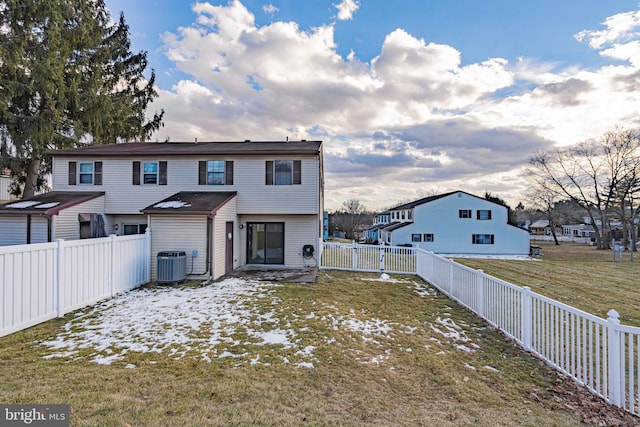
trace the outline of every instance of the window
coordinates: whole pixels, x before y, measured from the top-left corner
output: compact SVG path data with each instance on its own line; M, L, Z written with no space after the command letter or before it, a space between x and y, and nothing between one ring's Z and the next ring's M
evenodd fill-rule
M417 233L415 233L411 235L411 241L414 242L421 242L421 234Z
M143 162L143 184L158 184L158 163L154 162Z
M476 234L472 235L472 244L494 244L494 235L492 234Z
M266 161L265 181L267 185L296 185L301 184L301 160L275 160L273 161Z
M211 160L207 161L199 161L199 185L233 185L233 161L215 160Z
M133 174L132 181L133 185L142 185L140 184L151 185L155 184L162 185L167 185L167 177L168 167L166 161L154 162L147 162L133 161Z
M79 163L79 184L93 184L94 164L92 163Z
M401 220L404 220L405 218L405 211L401 211Z
M68 185L75 185L78 183L82 185L102 185L102 161L90 162L82 162L78 163L74 161L69 163L68 176Z
M124 224L123 227L123 235L145 234L146 228L147 228L147 224Z
M423 241L426 242L434 242L434 234L432 233L425 233L423 236Z
M408 211L407 212L407 218L408 220L412 220L412 211L410 210Z
M480 220L491 220L491 210L478 210L477 213L477 219Z
M459 218L472 218L472 211L470 210L459 210Z

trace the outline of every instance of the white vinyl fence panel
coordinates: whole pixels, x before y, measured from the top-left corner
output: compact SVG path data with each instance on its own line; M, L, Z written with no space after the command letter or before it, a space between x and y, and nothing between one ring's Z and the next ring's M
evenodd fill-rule
M340 245L321 242L322 253L321 268L330 269L337 268L358 271L383 271L418 275L452 299L469 309L514 340L521 346L609 403L621 407L634 414L640 415L640 328L621 325L616 310L610 310L606 320L533 292L528 288L514 285L421 249L404 253L405 258L413 257L413 261L388 269L386 264L380 263L377 270L370 265L363 267L353 259L362 256L357 245ZM388 247L382 247L387 255Z
M104 238L69 241L61 240L56 242L28 245L20 245L0 247L0 293L2 300L0 307L0 336L4 336L70 312L148 282L150 278L150 232L144 235L126 236L112 236Z

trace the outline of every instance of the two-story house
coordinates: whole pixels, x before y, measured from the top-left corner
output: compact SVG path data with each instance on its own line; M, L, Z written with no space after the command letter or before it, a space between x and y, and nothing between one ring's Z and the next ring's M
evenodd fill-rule
M367 228L364 233L364 238L366 243L370 243L377 244L380 242L380 231L384 228L389 225L390 221L390 212L391 211L388 210L378 213L374 216L374 222L372 226Z
M380 237L383 244L394 245L418 246L423 249L442 254L462 254L527 255L529 251L529 234L527 230L508 224L508 209L504 206L462 191L432 196L421 199L389 209L391 223L380 230Z
M247 264L274 264L297 267L313 262L303 250L304 245L312 245L315 250L322 235L323 189L323 166L322 143L318 141L155 143L131 143L89 146L52 152L52 192L0 207L0 244L36 243L42 241L143 233L149 226L152 231L152 275L155 274L156 253L169 250L186 251L188 273L218 277L239 266Z

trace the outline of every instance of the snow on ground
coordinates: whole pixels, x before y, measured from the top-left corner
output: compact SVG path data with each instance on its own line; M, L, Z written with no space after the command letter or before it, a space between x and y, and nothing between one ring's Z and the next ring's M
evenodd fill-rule
M127 353L160 353L172 359L191 357L207 362L219 359L237 360L237 364L268 365L275 361L301 368L311 369L318 360L314 353L318 344L345 346L345 334L366 344L367 351L343 349L355 353L357 360L364 364L380 365L390 358L392 350L404 353L415 351L392 343L400 334L409 335L416 333L417 327L378 318L364 310L344 312L333 305L314 306L314 312L294 311L273 294L277 284L236 278L231 278L203 287L158 287L142 288L123 294L80 312L64 326L64 331L40 344L48 349L45 358L85 359L100 364L122 363L127 369L135 369L135 365L127 362ZM479 347L467 337L463 322L456 323L449 317L438 317L434 324L427 323L442 339L431 338L440 345L451 345L463 351L473 352ZM320 321L326 325L327 332L309 341L305 320ZM433 289L413 283L409 288L423 296L432 295ZM302 322L303 326L292 327L291 321ZM264 350L269 345L272 352Z
M490 259L508 260L527 261L541 261L537 258L535 258L528 255L504 255L466 254L441 254L441 256L448 258L467 258Z

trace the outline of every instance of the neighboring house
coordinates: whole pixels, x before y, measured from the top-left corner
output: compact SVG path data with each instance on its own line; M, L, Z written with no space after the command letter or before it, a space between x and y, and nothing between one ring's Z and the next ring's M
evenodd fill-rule
M532 235L551 235L552 233L550 225L548 220L537 220L530 224L529 229ZM560 235L563 234L563 225L555 224L556 235Z
M271 264L295 267L313 264L315 260L303 256L303 246L312 245L315 251L323 231L323 166L322 143L318 141L246 142L153 143L131 143L90 146L51 152L53 198L66 194L77 202L81 194L98 193L103 205L81 206L60 203L57 211L46 211L51 225L48 240L73 237L59 232L56 226L60 216L73 206L84 215L76 216L74 236L79 236L83 218L103 222L106 233L121 235L143 233L149 226L152 231L152 279L154 279L157 253L163 251L186 251L188 273L218 277L233 269L246 264ZM23 215L25 224L29 214L34 221L34 209L22 211L8 207L0 208L0 219ZM30 242L47 241L32 235ZM0 231L0 244L13 244L4 242Z
M378 244L380 241L380 230L389 225L390 221L390 211L386 209L386 211L379 213L374 216L374 221L373 225L365 230L364 234L364 238L366 243L371 243Z
M562 234L563 236L583 238L590 238L595 239L595 231L592 225L588 224L571 224L567 225L563 225Z
M462 191L449 193L428 197L398 206L389 210L391 223L379 231L383 244L393 245L418 246L423 249L442 254L464 254L525 255L529 254L529 234L527 230L508 224L508 209L501 205Z

